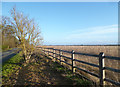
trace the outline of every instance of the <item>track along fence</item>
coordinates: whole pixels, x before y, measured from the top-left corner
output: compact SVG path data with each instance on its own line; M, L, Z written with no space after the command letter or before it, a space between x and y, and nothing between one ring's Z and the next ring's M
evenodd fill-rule
M104 58L105 60L105 58L113 60L117 60L120 61L120 57L106 56L105 56L103 52L100 52L99 55L84 53L75 52L74 50L70 51L72 52L59 49L49 48L37 47L40 48L41 48L42 51L46 53L44 54L48 54L48 56L50 56L55 60L53 61L59 60L61 65L63 64L61 63L64 63L70 66L71 66L72 72L75 72L75 69L77 69L89 74L98 78L99 78L99 82L100 86L104 86L106 81L117 86L120 86L120 82L117 82L108 78L105 77L105 71L107 70L112 71L118 73L120 73L120 69L115 69L110 67L106 67L105 64ZM74 56L75 54L89 56L95 57L99 58L99 63L98 65L96 64L91 63L83 61L77 59L76 60ZM89 65L90 66L97 67L99 70L99 74L96 74L86 70L80 68L75 65L75 62L78 62ZM71 64L67 62L62 60L62 57L66 58L71 60L72 64ZM63 53L63 52L71 54L71 57L64 56L62 53ZM56 53L56 51L59 51L59 53ZM59 57L56 57L57 54ZM51 53L52 55L49 54Z

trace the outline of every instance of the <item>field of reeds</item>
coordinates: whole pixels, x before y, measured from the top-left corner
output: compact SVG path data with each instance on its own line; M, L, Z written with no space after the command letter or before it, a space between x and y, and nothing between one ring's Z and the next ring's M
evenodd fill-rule
M118 53L118 46L46 46L44 47L51 48L60 49L68 51L70 51L74 50L76 52L84 53L95 54L99 55L100 52L104 52L105 56L113 56L117 57L119 56ZM96 57L92 57L79 55L75 54L75 59L77 59L87 62L91 63L96 64L98 65L99 63L99 59ZM81 68L97 74L99 74L99 69L88 65L76 62L75 64L77 64L75 65ZM105 59L105 65L106 67L110 67L113 68L118 69L119 65L120 65L118 60ZM111 71L106 70L106 78L108 78L115 81L120 82L119 74ZM76 70L76 71L81 73L83 75L87 77L96 82L99 82L99 79L82 71ZM71 57L71 54L67 53L64 53L62 54L68 57ZM68 59L63 59L69 63L70 63L72 62ZM110 83L106 82L106 85L110 85ZM68 68L70 68L69 65Z

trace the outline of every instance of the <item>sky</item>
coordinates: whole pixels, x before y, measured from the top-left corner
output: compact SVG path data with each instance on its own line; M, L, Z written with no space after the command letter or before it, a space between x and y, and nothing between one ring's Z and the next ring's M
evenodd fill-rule
M15 5L17 9L17 10L24 13L24 15L29 15L30 18L34 18L37 24L38 23L39 24L44 40L44 45L84 45L111 44L117 44L118 42L118 3L116 2L2 2L2 15L10 17L10 11Z

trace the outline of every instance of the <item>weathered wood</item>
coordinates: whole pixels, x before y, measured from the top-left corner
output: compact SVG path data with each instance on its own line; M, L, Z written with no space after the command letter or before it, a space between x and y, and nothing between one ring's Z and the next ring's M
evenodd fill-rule
M53 55L49 55L49 56L53 57Z
M100 80L100 86L103 87L105 85L105 81L109 82L116 85L120 85L120 83L109 79L107 78L105 78L105 70L109 70L115 72L120 73L120 69L116 69L109 67L105 67L105 62L104 58L116 60L120 60L120 57L106 56L105 57L103 52L102 52L98 55L84 53L80 53L72 51L72 52L62 50L50 48L51 49L53 49L53 52L51 52L49 49L49 53L54 53L53 54L53 56L51 55L49 56L52 56L55 63L55 60L60 60L60 63L65 63L71 66L72 70L72 72L75 72L75 68L85 72L99 78ZM99 57L99 65L94 64L79 60L75 59L74 56L75 54L84 55L88 56ZM75 65L75 61L89 65L95 67L99 67L99 75L95 74L91 72L80 68L76 66ZM64 57L71 60L72 62L72 64L70 64L62 60L62 57ZM71 53L71 58L69 57L67 57L62 54L63 52L70 53ZM46 49L46 48L41 49L46 53L47 52L48 52ZM58 58L56 58L56 55L61 56ZM59 52L57 55L56 51L60 51Z
M48 57L49 55L50 49L48 49L48 52L47 50L48 53Z
M113 71L119 73L120 73L120 69L115 69L108 67L104 67L105 70Z
M73 49L71 53L73 54L71 54L72 62L72 72L75 72L75 67L74 69L75 64L74 57L74 51Z
M72 66L72 64L70 64L65 61L60 60L62 61L60 62L63 62L68 65Z
M72 52L68 51L62 50L62 52L70 53Z
M53 62L54 60L54 49L52 49L53 55Z
M100 86L103 87L105 84L105 80L104 82L105 76L105 70L103 68L105 67L104 58L104 53L102 51L99 55L99 70L100 82Z
M65 55L60 55L63 57L68 58L66 59L71 59L72 61L72 58L64 56Z
M109 59L116 60L120 60L120 57L116 57L110 56L104 56L104 58Z
M77 69L87 73L94 76L98 78L100 78L99 75L95 74L91 72L80 68L76 66L74 67L77 68Z
M62 66L62 61L61 63L62 57L62 51L61 50L63 49L60 49L59 52L60 59L60 63Z
M95 67L99 67L99 65L94 64L83 61L75 59L73 60L81 63L82 63Z
M43 48L43 52L45 53L45 48Z
M55 49L53 49L53 60L55 63Z
M54 52L49 51L49 53L53 53Z
M99 57L99 55L93 54L83 53L75 52L75 54L83 55L87 56L98 57Z
M120 82L118 82L105 78L104 81L106 81L116 85L120 87Z
M59 56L61 54L54 53Z
M41 48L42 53L43 52L43 48Z
M59 49L55 49L53 50L59 51Z
M45 51L46 56L47 54L46 49L44 47Z

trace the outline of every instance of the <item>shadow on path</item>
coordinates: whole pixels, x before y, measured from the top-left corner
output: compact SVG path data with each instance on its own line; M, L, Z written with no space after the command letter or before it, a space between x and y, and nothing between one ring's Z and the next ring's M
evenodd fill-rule
M76 83L74 81L65 77L65 72L61 72L56 69L56 66L55 62L54 64L52 60L41 56L41 60L39 57L39 59L35 59L33 56L33 58L29 64L21 69L19 72L17 80L16 85L37 85L41 86L52 85L73 85L73 83Z
M69 70L65 69L64 67L60 65L56 62L54 62L49 58L44 55L41 55L39 52L39 55L36 54L32 56L32 57L29 63L28 64L24 63L22 67L13 74L12 74L8 80L10 80L10 81L5 83L4 85L8 84L9 85L26 86L24 85L30 86L28 85L32 86L35 85L44 87L50 85L59 85L57 86L61 85L63 86L70 85L82 85L80 86L84 85L87 87L88 87L88 86L85 85L90 84L84 81L83 82L83 78L79 76L75 76L75 74L74 74ZM79 81L79 82L77 81L78 79Z

